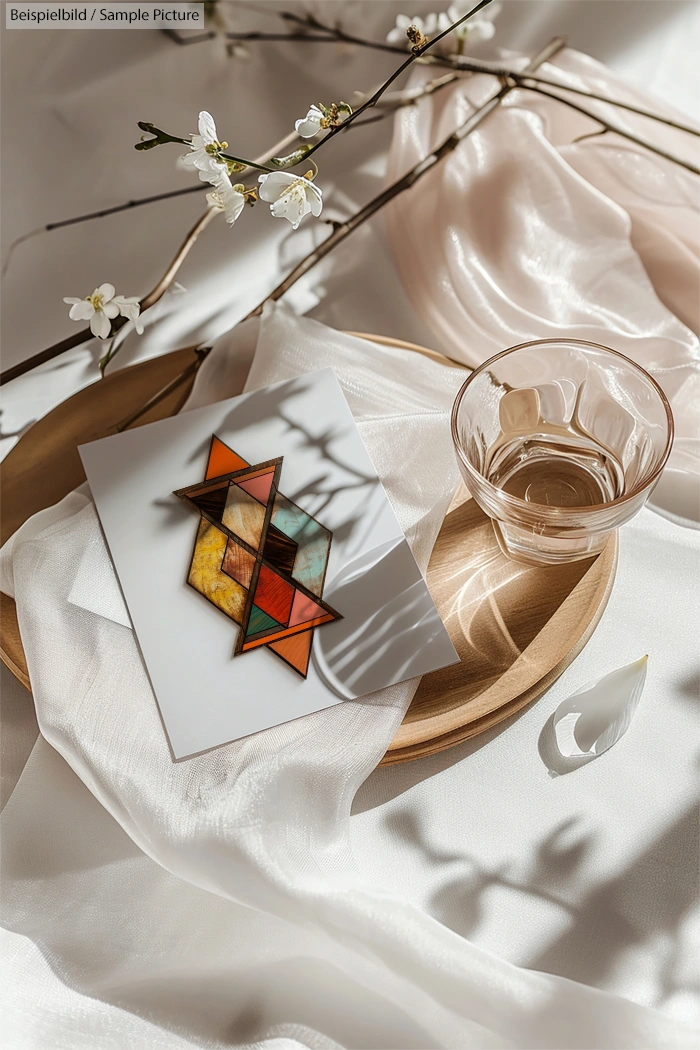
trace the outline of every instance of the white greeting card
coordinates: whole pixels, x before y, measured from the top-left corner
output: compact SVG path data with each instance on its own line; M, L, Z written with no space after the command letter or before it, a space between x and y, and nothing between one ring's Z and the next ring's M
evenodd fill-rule
M368 455L333 371L327 369L81 446L80 453L122 591L175 757L181 758L456 662L457 657Z

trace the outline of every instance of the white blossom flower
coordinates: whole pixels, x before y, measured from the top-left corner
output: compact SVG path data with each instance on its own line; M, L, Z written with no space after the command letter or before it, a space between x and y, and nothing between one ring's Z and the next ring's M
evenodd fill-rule
M224 212L227 224L233 225L239 216L245 204L245 195L236 188L232 186L228 177L224 177L215 190L206 195L207 201L211 207Z
M143 325L139 320L141 308L139 297L114 296L112 302L118 305L120 315L125 317L133 323L137 333L142 334L144 330Z
M92 334L98 338L105 339L109 336L111 329L111 320L117 317L120 312L120 303L115 301L115 287L108 283L104 283L94 290L93 294L82 299L70 297L65 297L63 301L71 306L69 315L72 320L88 320Z
M322 211L322 190L310 180L288 172L280 171L259 176L259 198L269 203L272 216L286 218L296 230L304 216L310 213L317 217Z
M318 106L312 104L305 118L296 121L295 126L296 133L304 138L311 138L318 134L321 129L324 113Z
M438 16L434 13L429 13L424 19L418 16L410 17L400 14L397 17L395 27L391 30L387 36L387 42L394 44L403 44L410 49L411 45L406 35L406 30L413 24L423 35L429 39L435 32L438 27Z
M483 9L477 14L457 27L450 36L456 39L461 46L468 41L470 45L491 39L495 33L495 27L492 22L498 15L501 9L500 3L496 2ZM472 0L454 0L446 12L441 12L438 17L438 30L443 32L465 15L474 6Z
M228 167L226 162L220 159L219 154L228 147L228 142L218 141L216 128L213 118L208 112L202 111L199 115L198 123L199 133L191 135L190 146L191 152L180 158L180 166L187 170L197 170L202 181L210 183L218 187L223 177L228 178Z

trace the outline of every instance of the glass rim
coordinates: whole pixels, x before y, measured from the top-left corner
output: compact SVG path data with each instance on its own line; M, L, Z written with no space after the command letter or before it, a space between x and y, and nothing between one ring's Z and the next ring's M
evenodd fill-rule
M620 352L592 341L564 337L533 340L518 344L497 353L473 369L457 393L451 412L451 436L459 458L469 474L507 507L517 512L539 508L553 521L586 513L605 512L623 505L637 496L655 483L667 462L672 448L675 431L674 419L670 404L663 390L651 374L639 364ZM628 493L613 500L583 508L554 507L543 504L536 504L505 492L494 485L472 465L467 456L457 432L457 417L466 391L475 378L495 362L519 351L538 346L567 344L586 349L594 349L620 359L646 379L656 393L664 409L667 422L667 435L666 444L658 465L644 483L639 483Z

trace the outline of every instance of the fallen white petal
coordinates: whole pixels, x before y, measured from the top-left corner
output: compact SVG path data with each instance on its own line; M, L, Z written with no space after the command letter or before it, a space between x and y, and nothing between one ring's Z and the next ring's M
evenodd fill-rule
M598 756L613 746L627 731L636 710L645 682L648 657L644 656L635 662L615 670L597 681L589 684L561 703L555 712L553 722L557 748L562 756L568 758Z

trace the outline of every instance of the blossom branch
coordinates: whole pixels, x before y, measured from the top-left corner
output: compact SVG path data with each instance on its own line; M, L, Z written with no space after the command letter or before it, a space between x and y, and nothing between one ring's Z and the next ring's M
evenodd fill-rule
M373 199L348 220L335 226L333 232L324 242L301 261L294 269L245 319L259 315L266 301L275 301L283 296L288 289L356 229L374 215L391 200L412 186L429 170L450 152L486 118L514 88L513 84L505 83L494 96L480 107L432 154L420 162L409 172ZM0 375L0 386L89 339L91 333L87 330L70 337L10 369ZM193 228L167 272L156 287L141 303L143 309L157 301L174 277L189 248L214 213L211 209ZM533 71L560 51L565 45L563 38L555 38L528 64L527 71ZM165 388L149 401L148 407L152 407L170 393L169 388ZM135 418L146 409L141 409Z
M192 186L134 199L112 206L69 218L45 224L18 237L10 244L2 269L2 277L6 274L15 251L21 244L41 234L88 221L106 217L149 204L201 192L209 188L203 183L198 183ZM422 98L441 90L465 74L455 71L415 88L392 93L384 97L378 104L382 106L382 113L354 124L347 125L341 130L346 131L365 126L391 116L399 109L409 105L415 105ZM292 131L257 159L256 164L264 164L299 140L299 136ZM254 169L248 169L240 174L242 178ZM362 99L369 96L361 95Z
M437 64L448 65L463 72L482 73L498 77L502 82L510 82L515 86L545 95L594 120L604 128L696 174L700 174L700 169L691 163L614 124L562 96L548 92L538 85L547 84L598 101L613 105L696 136L700 135L697 129L630 104L610 99L596 93L529 75L527 71L519 72L496 67L454 55L450 56L432 56ZM422 49L413 49L414 57L454 31L461 23L462 19L426 43ZM338 40L347 38L341 31L325 27L328 33L334 33ZM299 22L298 17L286 13L281 16ZM360 37L345 41L361 44ZM329 139L330 135L316 145L315 149ZM479 8L474 8L465 18L474 14ZM310 23L320 28L320 24L313 19ZM362 111L362 107L352 116L356 116ZM365 104L364 108L370 106L370 102Z
M498 92L483 104L430 155L418 163L415 167L373 199L345 222L335 226L334 231L322 244L303 259L279 285L239 323L259 315L268 301L277 301L302 277L361 225L373 216L390 201L413 186L426 173L457 147L460 142L475 130L514 88L512 84L504 83ZM533 71L560 51L566 44L564 39L556 37L528 64L527 71ZM120 425L124 429L169 394L171 383L165 388L152 397L147 404L139 409ZM202 350L210 351L212 347L206 347Z
M376 105L382 96L396 79L417 60L443 39L478 12L490 4L493 0L481 0L473 8L453 24L430 40L422 41L419 33L418 43L413 46L411 52L406 59L371 96L341 123L330 128L328 135L309 150L306 157L309 157L342 129L344 125L349 125L357 119L362 113Z
M600 125L601 131L592 134L614 133L700 175L700 169L647 142L566 98L546 90L545 85L625 109L695 135L700 134L697 130L634 106L541 77L533 76L533 72L546 58L517 72L465 59L460 55L442 56L428 54L429 49L454 32L466 21L492 1L482 0L477 5L430 40L423 32L423 23L417 18L418 25L410 25L406 32L413 46L403 62L377 90L364 97L354 113L343 103L336 104L330 109L316 107L316 124L324 113L320 125L328 133L313 145L304 144L286 156L276 156L283 144L278 144L273 155L253 162L222 151L229 145L216 141L216 132L209 114L200 114L200 118L207 117L213 129L213 135L197 143L196 150L203 154L203 164L190 158L190 165L208 171L211 160L230 174L250 169L265 172L260 181L270 178L291 180L282 185L290 190L308 182L308 186L295 192L307 194L306 211L294 212L299 216L295 223L286 202L280 204L281 184L270 182L257 193L272 204L273 214L286 216L296 227L300 217L308 211L308 200L314 215L321 210L321 192L313 186L314 171L307 172L304 178L275 173L275 169L292 167L306 160L336 134L383 119L404 105L412 104L423 96L442 89L459 78L475 73L485 73L501 80L501 89L493 98L496 106L509 91L519 87L537 93L566 105ZM345 223L333 223L333 233L318 249L305 259L269 298L277 298L332 248L394 196L410 186L426 171L461 140L456 131L429 160L428 167L418 166L418 175L415 170L381 194ZM213 206L198 222L178 254L176 272L198 235L217 212L225 210L228 222L234 222L246 199L255 199L255 191L241 185L231 187L226 178L229 195L236 199L226 202L220 193L209 194ZM284 34L285 41L292 38L342 41L407 55L404 49L362 40L339 29L324 26L311 17L304 20L290 13L281 12L281 17L304 27L311 27L315 33ZM432 62L449 68L450 72L420 88L398 93L396 98L386 94L388 87L415 61ZM0 384L90 338L89 331L83 331L30 359L0 376ZM44 227L51 229L170 197L197 191L206 187L198 185L124 204ZM140 122L139 127L151 136L136 145L137 150L147 150L163 144L176 143L195 149L194 140L173 136L148 122ZM108 363L117 351L121 340L117 339L110 348L103 362ZM371 108L380 105L383 111L372 117L356 119ZM112 336L116 334L125 320L115 320L112 326ZM157 287L140 303L143 310L153 303L146 301L157 291ZM293 134L283 140L285 146L299 138ZM254 34L256 39L269 39L271 34ZM170 283L175 274L168 279L169 270L163 279ZM242 35L227 33L231 40ZM19 238L18 243L40 230ZM313 125L310 112L305 121ZM561 42L552 54L565 45ZM472 116L482 113L484 106ZM265 160L276 167L269 167Z
M364 112L376 104L395 80L416 61L424 56L428 51L478 12L489 5L494 0L480 0L473 8L443 31L429 40L418 33L415 44L406 58L383 83L379 88L356 109L332 124L323 138L313 145L303 146L298 150L286 157L272 158L271 162L277 169L295 166L311 157L316 151L326 144L342 129L349 126ZM139 128L154 137L138 142L134 148L144 151L171 142L191 146L190 140L170 135L148 122L139 122ZM226 146L217 143L217 156L223 160L271 173L274 169L248 161L224 152Z
M2 269L2 276L5 276L16 248L27 240L44 233L92 220L106 217L149 204L201 192L209 188L203 182L195 185L130 200L123 203L43 225L22 235L14 240L9 247ZM378 105L382 106L382 113L354 124L346 124L341 130L347 131L374 123L392 115L399 109L411 105L415 105L419 100L440 90L462 77L462 73L454 71L418 87L392 93L383 98ZM291 132L263 154L255 162L260 165L266 163L299 140L299 136L295 132ZM241 172L241 177L245 177L253 168ZM362 99L369 96L361 95Z
M266 302L278 300L302 277L341 242L394 198L409 189L458 146L460 142L475 130L517 85L505 82L498 92L472 113L470 117L451 134L427 157L422 160L401 178L388 187L347 220L337 225L329 237L301 261L281 283L256 307L246 315L243 321L260 314ZM563 38L556 37L528 64L527 71L533 71L560 51L567 44Z
M2 270L2 277L6 274L14 252L19 245L32 238L46 232L118 213L137 207L202 191L208 188L204 183L198 183L192 186L135 199L107 208L47 224L18 237L10 245ZM298 135L292 131L256 160L256 164L264 164L273 156L298 141ZM253 168L240 173L244 176Z
M521 82L521 86L526 86L524 81L530 81L545 86L554 87L620 108L696 136L700 136L700 130L688 125L637 106L590 91L578 88L545 78L525 75L505 68L499 68L455 54L448 55L423 55L424 61L457 69L465 72L482 73L499 77L509 76ZM348 34L339 27L327 26L310 16L306 20L290 12L280 12L280 18L303 26L307 25L326 35L317 35L306 33L275 34L262 32L244 33L228 33L227 38L234 40L254 40L291 39L309 42L347 43L362 47L400 54L405 50L392 44L367 39ZM451 26L445 33L451 33L456 26ZM429 42L434 45L439 36Z

